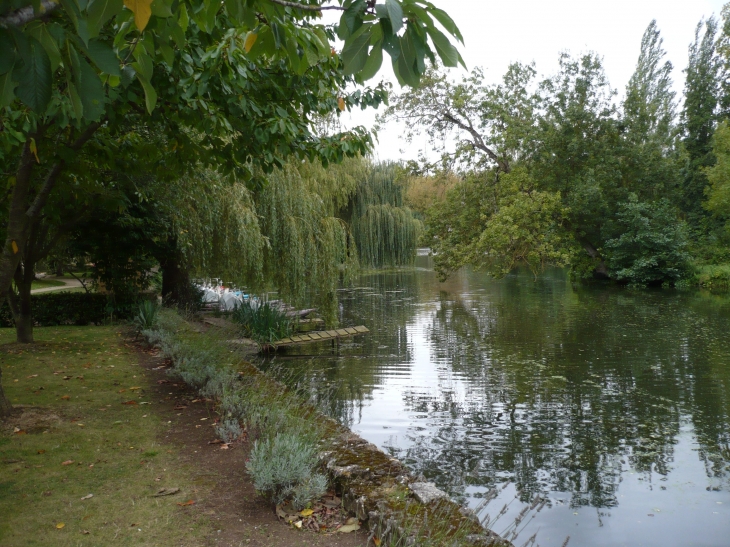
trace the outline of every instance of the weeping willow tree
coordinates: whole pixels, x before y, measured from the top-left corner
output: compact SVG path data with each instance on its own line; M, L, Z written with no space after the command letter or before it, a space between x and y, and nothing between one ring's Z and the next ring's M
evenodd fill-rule
M177 246L183 254L190 274L197 277L217 277L241 285L257 286L261 283L263 255L267 240L262 232L252 192L242 183L223 181L217 173L204 170L178 182L176 190L170 201L173 233L177 234Z
M366 176L361 178L350 207L351 228L358 251L360 263L367 267L400 266L412 264L417 244L423 230L423 224L404 203L404 189L397 181L399 167L397 163L388 162L371 165Z
M262 274L268 285L278 290L281 296L294 305L316 305L329 324L336 321L338 283L341 279L350 277L358 268L357 254L348 223L335 215L336 210L347 201L356 187L357 159L341 167L335 166L326 170L316 163L289 164L267 176L267 183L261 191L257 192L255 202L262 232L268 241L263 250Z

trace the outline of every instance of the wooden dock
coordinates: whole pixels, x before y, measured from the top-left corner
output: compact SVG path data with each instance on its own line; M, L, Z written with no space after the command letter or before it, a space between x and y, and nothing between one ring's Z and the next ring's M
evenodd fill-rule
M357 326L355 327L345 328L322 331L315 331L294 335L290 337L279 340L261 349L268 351L282 347L288 347L313 343L331 341L332 343L341 339L359 335L369 333L369 329L364 326Z

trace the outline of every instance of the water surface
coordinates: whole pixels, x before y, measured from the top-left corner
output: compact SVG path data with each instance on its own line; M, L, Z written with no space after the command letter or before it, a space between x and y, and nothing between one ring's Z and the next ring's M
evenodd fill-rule
M702 293L571 286L562 272L551 272L536 281L528 274L515 274L497 282L480 273L464 271L440 284L423 255L413 270L363 275L353 288L341 291L341 321L344 326L366 325L372 333L334 349L325 344L292 351L275 359L333 415L478 512L495 531L511 537L518 530L517 546L536 533L539 545L560 547L569 535L571 546L730 546L730 298ZM499 494L485 507L481 500L490 492ZM516 531L514 517L525 511Z

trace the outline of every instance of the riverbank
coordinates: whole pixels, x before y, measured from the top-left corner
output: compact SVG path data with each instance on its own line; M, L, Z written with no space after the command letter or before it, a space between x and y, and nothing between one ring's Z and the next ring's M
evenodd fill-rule
M274 547L294 546L359 547L368 539L363 533L328 536L300 531L279 522L270 505L257 496L244 467L250 446L243 440L220 449L212 427L216 417L213 403L200 398L183 383L171 381L165 370L169 365L156 350L145 349L116 327L60 327L36 329L37 343L29 347L10 343L15 331L0 329L0 358L6 390L18 413L0 427L0 544L7 547L36 545L73 546L99 545L200 546L208 545Z

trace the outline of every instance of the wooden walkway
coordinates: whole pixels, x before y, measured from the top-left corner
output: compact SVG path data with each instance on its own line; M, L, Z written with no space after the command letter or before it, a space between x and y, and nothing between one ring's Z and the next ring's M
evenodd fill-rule
M323 331L315 331L296 335L276 341L266 348L268 350L283 347L288 347L318 342L330 341L334 342L340 339L368 333L369 329L364 326L353 327Z

